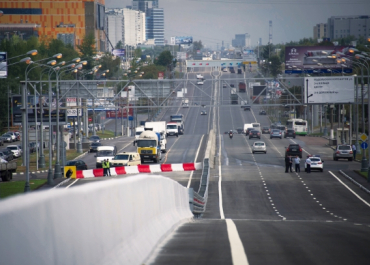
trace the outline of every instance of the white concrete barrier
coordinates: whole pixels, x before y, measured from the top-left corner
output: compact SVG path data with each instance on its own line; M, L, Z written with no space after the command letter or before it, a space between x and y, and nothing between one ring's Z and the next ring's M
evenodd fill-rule
M14 265L25 264L31 265L98 264L142 264L158 242L180 222L190 220L193 215L189 208L189 199L188 190L175 181L161 176L149 175L137 175L123 179L106 181L79 186L69 189L61 189L17 196L0 201L0 264Z

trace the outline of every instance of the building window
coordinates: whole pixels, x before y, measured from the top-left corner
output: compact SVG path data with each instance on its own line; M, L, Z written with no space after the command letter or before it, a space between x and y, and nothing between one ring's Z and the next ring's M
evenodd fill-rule
M41 15L42 13L42 9L38 8L1 8L1 11L3 11L3 14L6 15Z

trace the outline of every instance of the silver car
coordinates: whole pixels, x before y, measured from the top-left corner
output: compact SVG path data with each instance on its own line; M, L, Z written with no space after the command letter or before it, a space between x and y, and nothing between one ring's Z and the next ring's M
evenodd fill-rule
M351 145L337 145L337 146L333 154L333 160L338 161L338 159L348 159L348 161L352 161L353 159L353 151Z
M257 152L262 152L266 154L267 152L266 146L265 142L261 141L257 141L253 143L252 148L252 152L253 154Z

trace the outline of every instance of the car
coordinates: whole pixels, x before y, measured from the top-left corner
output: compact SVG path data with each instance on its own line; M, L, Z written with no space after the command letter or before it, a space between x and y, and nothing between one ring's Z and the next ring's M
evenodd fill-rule
M99 142L92 142L90 145L90 150L88 151L93 152L97 152L97 148L98 146L102 146L103 145Z
M71 160L66 162L66 166L76 166L76 170L87 170L88 168L87 169L87 164L82 160Z
M247 128L245 132L247 137L248 136L249 136L250 131L255 129L252 127L248 127L250 128Z
M278 129L273 129L272 131L271 129L270 139L274 138L278 138L282 139L282 134L280 130Z
M228 85L224 83L223 86L223 88L226 88L227 86Z
M89 138L89 142L100 142L100 137L96 135L91 136Z
M29 145L29 149L30 153L32 153L36 152L36 143L34 142L30 142Z
M317 169L321 171L322 172L323 172L324 166L324 161L322 160L321 159L319 155L311 155L313 156L309 156L311 161L311 170ZM307 165L305 162L305 171L307 166Z
M0 137L2 138L4 142L9 142L9 143L13 142L12 138L10 134L4 134Z
M253 143L252 148L252 152L253 154L257 152L264 152L266 155L267 151L265 142L261 141L257 141Z
M259 113L259 115L266 115L266 111L265 110L261 110Z
M207 115L207 112L205 111L201 111L201 113L199 114L203 115Z
M238 134L242 134L243 132L243 128L238 128L236 129Z
M251 110L251 106L250 105L246 105L245 107L244 105L244 111L250 111Z
M15 131L14 133L16 136L17 141L20 141L21 140L20 133L21 132Z
M13 156L17 158L21 156L22 154L22 150L18 147L20 146L14 145L8 145L6 148L10 150L13 154Z
M302 157L302 149L300 145L298 144L290 144L286 150L285 152L285 156L296 156L298 155L301 159Z
M0 150L0 156L4 158L4 159L8 161L12 161L14 158L13 153L8 149L4 149Z
M261 134L260 131L256 130L253 130L249 131L249 139L253 138L257 138L259 139L261 138Z
M197 85L203 85L204 83L204 81L202 80L198 80L197 83Z
M338 161L338 159L348 159L348 161L352 161L353 159L353 151L351 145L343 144L344 145L340 144L342 145L337 145L335 151L334 149L333 158L334 161Z
M124 153L120 153L116 154L114 158L112 158L111 162L111 166L113 167L128 166L132 166L141 165L141 160L140 155L136 152L122 152Z
M230 87L234 87L234 84L230 84Z
M267 126L263 126L261 132L262 130L262 134L270 134L270 128Z
M15 133L11 131L7 131L9 132L6 132L6 134L10 134L13 142L17 141L17 137Z
M295 138L296 138L296 134L294 130L295 129L288 129L285 131L284 138L290 137Z
M3 146L4 145L4 141L2 137L0 137L0 146Z

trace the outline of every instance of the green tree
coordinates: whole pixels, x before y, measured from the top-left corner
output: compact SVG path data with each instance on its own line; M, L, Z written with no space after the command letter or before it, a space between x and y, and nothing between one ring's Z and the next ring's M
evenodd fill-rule
M123 49L124 46L121 40L119 41L118 42L115 47L115 49Z
M170 51L163 51L158 57L155 61L156 66L157 65L161 65L167 67L171 64L173 60L173 56L171 55Z
M276 55L269 57L269 70L271 74L273 77L277 77L277 75L281 73L281 63L280 58Z

